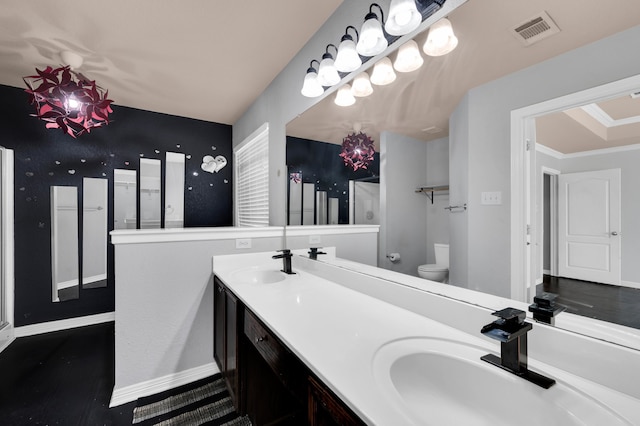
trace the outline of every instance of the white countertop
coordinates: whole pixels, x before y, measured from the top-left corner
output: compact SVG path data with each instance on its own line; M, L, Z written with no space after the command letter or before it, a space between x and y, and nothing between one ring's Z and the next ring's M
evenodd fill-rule
M293 270L297 273L279 282L268 284L237 283L233 278L233 274L240 266L280 270L283 260L270 258L274 253L255 253L243 255L213 256L213 271L238 297L257 316L332 390L360 417L370 425L392 425L413 424L399 406L395 406L381 390L372 373L372 361L377 351L388 342L405 338L422 337L454 340L485 349L487 353L500 354L496 352L498 346L479 337L473 336L446 325L319 277L302 268L304 261ZM539 363L557 378L561 372ZM529 364L536 365L535 360Z

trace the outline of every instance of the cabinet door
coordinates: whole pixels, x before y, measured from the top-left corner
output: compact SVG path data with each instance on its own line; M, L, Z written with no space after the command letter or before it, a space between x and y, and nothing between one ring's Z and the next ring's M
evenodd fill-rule
M236 410L238 410L239 381L238 360L238 344L237 329L238 321L237 299L234 294L226 289L225 306L225 375L227 382L227 386L231 397L234 402Z
M214 354L214 358L221 372L222 372L226 369L225 362L225 350L224 352L225 338L225 288L222 282L216 277L214 277Z
M308 392L308 426L362 426L365 424L354 414L320 382L313 377L309 375Z

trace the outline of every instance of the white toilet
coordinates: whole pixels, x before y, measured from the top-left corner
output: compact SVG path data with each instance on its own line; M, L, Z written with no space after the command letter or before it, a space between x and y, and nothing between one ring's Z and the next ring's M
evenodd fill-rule
M418 266L418 275L423 278L437 282L448 283L449 261L449 244L436 244L434 246L436 264L426 264Z

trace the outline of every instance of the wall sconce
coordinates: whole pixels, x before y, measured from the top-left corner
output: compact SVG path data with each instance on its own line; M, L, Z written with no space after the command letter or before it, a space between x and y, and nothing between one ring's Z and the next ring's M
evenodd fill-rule
M430 27L427 39L423 47L423 51L430 56L441 56L449 53L455 49L458 43L458 40L454 34L450 21L446 18L443 18Z
M307 70L307 74L305 76L302 89L301 90L301 94L306 97L317 97L323 94L324 90L322 86L318 80L318 75L316 70L313 66L313 62L319 62L315 59L310 62L310 66Z
M347 33L350 28L354 30L356 34L356 41L358 38L358 33L356 28L352 26L347 26L345 33L342 37L335 60L335 66L338 71L343 72L351 72L357 69L362 65L362 61L356 49L356 44L351 35Z
M398 49L398 53L393 65L396 71L401 72L411 72L421 67L424 62L424 60L421 55L417 44L414 40L410 40Z
M91 129L109 124L108 115L113 112L110 105L113 101L107 98L108 92L80 73L73 70L82 65L83 61L81 56L72 52L61 52L61 59L68 64L54 69L49 65L43 70L36 69L37 75L23 77L24 84L29 88L24 90L30 95L30 103L35 104L36 112L33 116L37 117L46 123L46 128L59 128L64 132L75 138L85 133L89 133Z
M361 28L358 42L356 47L358 54L365 56L375 56L383 52L388 46L388 42L385 36L380 22L377 15L371 11L373 6L377 6L380 12L381 19L384 23L384 17L382 9L377 3L371 4L369 13L365 16L365 20Z
M354 104L356 100L352 93L351 86L348 84L344 84L338 91L335 98L334 103L339 106L344 106L342 107L350 106Z
M357 97L365 97L370 95L374 92L369 79L369 75L365 72L363 72L357 75L352 83L352 87L351 90L353 95Z
M393 69L392 63L388 57L383 58L374 65L373 71L370 79L371 83L380 86L386 85L391 83L396 80L396 75Z
M335 66L333 57L328 51L331 46L335 49L337 54L337 49L335 45L329 44L326 48L325 55L324 53L319 66L318 73L318 79L319 83L323 86L331 86L335 85L340 82L341 79Z
M385 26L385 30L389 35L399 36L407 34L417 28L422 21L422 14L418 11L414 0L392 0L390 5L389 14Z

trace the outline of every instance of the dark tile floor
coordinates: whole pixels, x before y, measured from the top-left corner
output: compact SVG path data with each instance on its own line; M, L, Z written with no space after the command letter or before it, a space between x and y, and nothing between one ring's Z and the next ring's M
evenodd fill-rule
M636 289L611 285L545 275L542 283L536 287L537 294L544 292L552 293L557 295L556 303L565 307L567 312L615 323L635 328L640 328L640 289Z
M110 409L108 407L114 383L114 323L106 323L97 325L27 337L19 338L0 354L0 424L14 426L31 425L131 425L134 402Z

